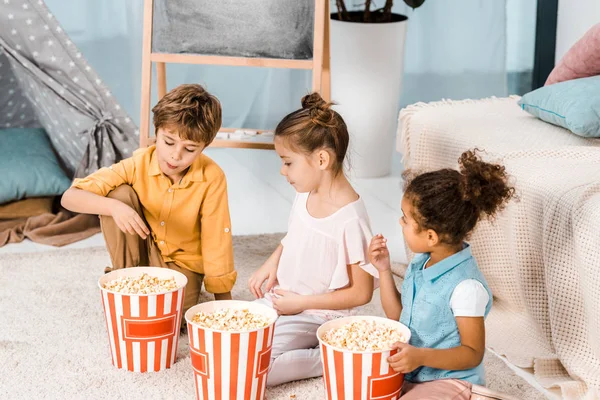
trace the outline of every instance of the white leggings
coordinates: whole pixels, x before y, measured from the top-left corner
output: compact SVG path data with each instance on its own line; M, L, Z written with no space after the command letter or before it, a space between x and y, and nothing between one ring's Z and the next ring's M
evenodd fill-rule
M267 386L273 386L297 380L321 376L323 372L322 368L321 357L316 331L327 319L321 316L304 313L288 316L279 316L276 322L271 353L271 363L267 381ZM263 298L255 301L261 304L272 307L272 302Z

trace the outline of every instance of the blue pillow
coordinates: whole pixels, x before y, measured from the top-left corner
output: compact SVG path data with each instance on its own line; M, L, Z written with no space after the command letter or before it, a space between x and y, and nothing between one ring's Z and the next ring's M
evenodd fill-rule
M13 129L0 129L0 169L1 173L0 182L0 204L32 197L54 196L61 195L70 187L71 181L60 167L52 146L44 130L39 128L17 128Z
M600 137L600 75L561 82L542 87L526 94L518 102L522 109L544 121L563 127L582 137Z

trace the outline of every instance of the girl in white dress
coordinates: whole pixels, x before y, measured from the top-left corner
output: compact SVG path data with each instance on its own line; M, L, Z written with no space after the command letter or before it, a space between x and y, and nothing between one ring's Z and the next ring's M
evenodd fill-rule
M302 108L286 116L276 127L274 141L276 151L282 160L281 173L297 192L289 219L288 231L278 247L260 269L255 272L249 280L250 290L261 303L274 308L280 316L276 322L267 384L271 386L283 383L323 375L316 331L320 325L334 318L351 315L354 308L370 302L378 275L377 270L368 262L368 248L372 236L369 219L363 202L343 173L343 165L349 142L347 127L340 115L316 93L302 98Z

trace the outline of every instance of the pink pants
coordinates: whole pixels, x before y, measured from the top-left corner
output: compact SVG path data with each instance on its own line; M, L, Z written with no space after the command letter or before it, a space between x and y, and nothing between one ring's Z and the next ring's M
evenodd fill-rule
M401 399L406 400L420 399L423 400L461 400L465 399L472 400L517 400L513 397L499 393L483 386L473 385L469 382L453 379L446 379L420 383L415 383L405 382L402 393Z
M472 383L455 379L444 379L420 383L405 382L403 388L401 399L406 400L467 400L471 399Z

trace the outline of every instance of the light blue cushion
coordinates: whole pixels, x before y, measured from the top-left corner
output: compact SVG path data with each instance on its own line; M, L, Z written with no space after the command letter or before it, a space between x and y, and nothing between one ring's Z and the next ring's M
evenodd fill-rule
M583 137L600 137L600 76L594 76L585 78L570 80L542 87L526 94L520 99L519 104L524 110L542 120L568 129L572 132Z
M31 128L17 128L0 130L0 204L32 197L53 196L60 195L68 189L71 182L60 167L50 142L43 129Z

